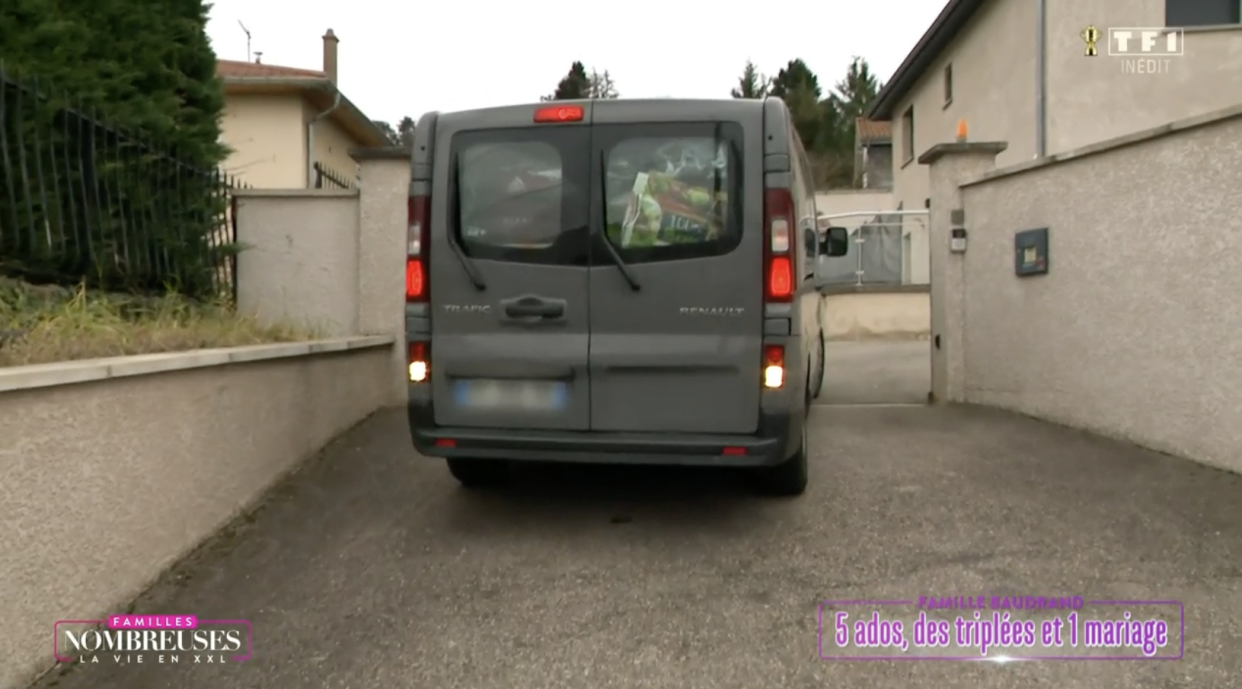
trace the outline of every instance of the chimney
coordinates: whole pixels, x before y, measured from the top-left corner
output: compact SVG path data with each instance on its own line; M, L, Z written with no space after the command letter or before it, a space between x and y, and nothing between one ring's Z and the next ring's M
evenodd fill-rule
M336 84L338 73L338 60L337 47L339 40L335 35L332 29L329 28L322 38L323 42L323 65L322 69L333 84Z

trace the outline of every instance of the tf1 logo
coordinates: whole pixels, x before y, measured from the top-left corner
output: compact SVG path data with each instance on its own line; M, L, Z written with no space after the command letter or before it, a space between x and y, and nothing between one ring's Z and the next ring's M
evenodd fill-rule
M1107 45L1107 54L1111 56L1132 57L1168 57L1184 55L1184 30L1180 28L1158 27L1129 27L1106 29ZM1098 45L1105 37L1104 32L1094 26L1087 26L1079 35L1086 44L1085 56L1098 56Z

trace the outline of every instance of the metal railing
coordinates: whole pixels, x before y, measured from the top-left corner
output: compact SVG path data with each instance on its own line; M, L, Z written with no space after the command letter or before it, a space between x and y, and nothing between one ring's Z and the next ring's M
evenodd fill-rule
M823 285L924 285L929 283L928 210L900 211L872 211L820 215L818 221L821 229L831 226L844 227L849 230L853 244L849 253L842 257L820 257L816 270L817 283Z
M320 189L326 188L347 189L352 189L356 185L345 176L332 170L318 162L314 162L312 166L315 173L315 188Z
M219 170L197 167L142 134L115 126L76 97L7 70L0 61L0 274L32 282L68 285L83 283L92 288L154 294L172 290L197 298L235 294L236 237L231 199L238 182Z

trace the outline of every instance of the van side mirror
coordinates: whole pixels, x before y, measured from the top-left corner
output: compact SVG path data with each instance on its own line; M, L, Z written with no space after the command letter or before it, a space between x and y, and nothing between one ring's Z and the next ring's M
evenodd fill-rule
M849 246L849 233L848 229L841 227L829 227L825 233L825 237L821 245L821 253L828 256L835 257L843 256L847 255Z

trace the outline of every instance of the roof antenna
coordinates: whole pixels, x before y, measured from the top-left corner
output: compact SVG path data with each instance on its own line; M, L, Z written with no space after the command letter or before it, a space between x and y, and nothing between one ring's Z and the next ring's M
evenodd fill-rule
M247 54L246 61L249 62L251 58L251 33L240 19L238 22L246 36L246 42Z

